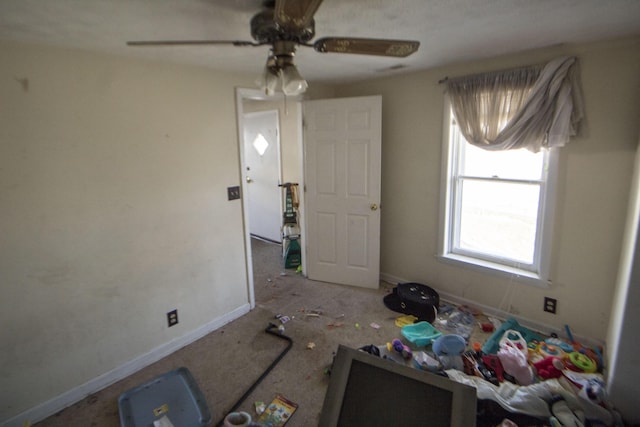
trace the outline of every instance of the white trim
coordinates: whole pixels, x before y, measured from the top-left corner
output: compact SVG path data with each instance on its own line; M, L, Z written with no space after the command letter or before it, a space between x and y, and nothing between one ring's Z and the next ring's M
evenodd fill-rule
M551 281L540 276L540 275L530 271L498 263L494 263L489 261L454 253L449 253L436 256L439 261L485 273L489 273L514 280L514 281L544 288L548 288L551 284Z
M560 336L566 335L564 327L560 327L543 323L517 315L489 306L478 303L472 300L461 297L441 291L430 285L439 295L441 300L458 305L467 305L478 309L484 314L488 316L494 317L503 321L509 318L513 318L517 320L519 324L543 335L549 335L554 332ZM574 339L588 346L600 346L605 345L603 341L594 340L593 338L574 334ZM381 273L381 280L385 282L393 284L411 282L413 280L408 280L384 273Z
M440 201L438 244L438 250L442 253L448 253L450 248L449 235L444 231L449 229L451 220L449 216L449 208L451 201L451 195L449 181L451 178L451 171L453 159L451 148L452 144L449 144L451 127L451 105L449 97L445 93L443 107L443 146L441 164Z
M538 252L540 257L538 261L539 270L537 274L548 283L551 283L550 273L551 255L553 248L553 233L555 222L556 193L559 169L559 148L551 148L547 154L547 165L545 181L545 194L544 205L541 211L543 224L540 239L540 248Z
M247 276L247 283L248 301L251 309L255 308L255 294L251 242L251 238L248 221L248 200L245 196L247 193L246 183L243 178L245 169L244 150L244 136L243 138L244 122L243 99L261 99L265 96L260 90L252 89L236 88L236 113L237 135L237 143L240 167L238 179L239 179L241 191L242 213L243 225L245 241L245 265Z
M1 427L21 427L26 420L34 423L42 420L79 401L91 394L99 391L113 384L154 363L246 314L251 310L249 304L245 304L195 329L188 334L161 345L147 353L139 356L126 363L87 382L23 412L1 423Z
M303 103L301 100L296 103L297 131L297 139L299 156L298 163L300 172L299 177L300 180L298 190L299 203L298 214L298 220L301 232L301 255L302 275L307 278L307 242L307 234L305 204L306 187L305 168L305 149L304 140L303 117Z

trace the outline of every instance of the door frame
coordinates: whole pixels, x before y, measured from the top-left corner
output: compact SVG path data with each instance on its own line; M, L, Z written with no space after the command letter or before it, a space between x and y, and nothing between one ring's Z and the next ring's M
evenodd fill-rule
M306 234L303 210L304 206L304 156L302 118L301 96L285 98L283 94L279 93L269 96L265 95L263 90L235 87L237 130L237 140L240 166L239 175L241 194L247 194L247 184L245 180L246 163L244 156L244 137L243 133L244 127L244 111L243 100L282 101L286 103L285 108L294 107L288 111L295 110L297 127L298 127L297 140L300 155L298 161L300 172L299 194L300 212L297 220L304 240ZM255 309L255 293L253 273L253 263L249 225L249 217L248 200L242 195L242 214L245 250L245 262L247 278L247 287L250 309ZM306 275L306 245L301 244L302 274ZM280 176L282 179L282 165L280 161Z

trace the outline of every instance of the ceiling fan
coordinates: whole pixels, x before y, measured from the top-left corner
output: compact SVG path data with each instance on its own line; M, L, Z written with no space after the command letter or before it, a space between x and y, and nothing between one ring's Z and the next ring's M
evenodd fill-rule
M128 41L127 46L161 46L214 45L255 46L271 45L271 50L263 72L258 83L267 95L272 95L279 87L285 95L299 95L307 89L307 83L300 75L293 61L297 46L311 47L320 53L342 53L372 55L392 57L406 57L418 50L419 41L346 37L326 37L310 42L315 37L315 23L313 17L323 0L266 0L263 10L254 15L250 22L251 35L255 41L229 40L172 40L150 41Z

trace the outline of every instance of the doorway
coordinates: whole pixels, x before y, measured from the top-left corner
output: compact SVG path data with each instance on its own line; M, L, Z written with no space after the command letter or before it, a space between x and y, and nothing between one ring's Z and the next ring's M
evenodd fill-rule
M269 102L280 110L282 136L280 140L282 156L281 167L283 183L299 183L300 209L298 213L299 226L302 231L300 242L303 274L315 280L374 288L379 287L380 213L381 97L376 96L308 101L285 99L282 95L268 98L260 91L240 88L236 91L237 112L239 135L243 135L244 115L252 104L258 103L265 109ZM248 198L243 197L247 259L248 292L251 308L255 307L252 245L248 222ZM291 134L285 137L283 117L288 117L293 124ZM246 172L244 141L240 142L241 171ZM306 120L304 133L309 142L303 151L303 103ZM241 183L243 194L247 194L249 184L243 175Z
M268 97L258 89L236 88L236 101L241 174L240 178L245 229L245 241L247 261L248 293L251 308L255 308L254 271L253 246L256 241L251 235L258 236L264 241L273 242L268 244L280 244L282 240L281 230L282 218L284 207L284 190L277 186L278 182L272 184L266 184L267 189L273 188L279 194L270 198L277 198L278 204L274 214L268 215L277 222L278 234L275 238L263 235L261 231L256 231L256 221L253 217L260 217L264 211L250 206L253 202L255 193L260 193L260 186L256 185L255 169L251 164L265 160L251 159L254 154L259 157L266 156L267 150L260 156L256 148L252 144L254 137L249 136L245 137L245 118L251 115L277 111L278 121L279 160L278 171L279 183L299 183L302 187L302 119L300 101L290 97L286 99L280 94ZM303 226L302 213L298 216L301 228ZM304 205L302 192L300 192L300 206ZM284 261L280 259L282 263L279 267L284 268ZM252 215L251 210L258 213ZM257 142L259 146L264 143Z
M244 113L243 122L244 155L245 163L244 169L246 188L245 196L248 201L248 224L249 232L252 237L261 239L276 243L281 243L282 209L282 198L279 186L281 182L281 162L279 122L278 110L269 110L248 113Z

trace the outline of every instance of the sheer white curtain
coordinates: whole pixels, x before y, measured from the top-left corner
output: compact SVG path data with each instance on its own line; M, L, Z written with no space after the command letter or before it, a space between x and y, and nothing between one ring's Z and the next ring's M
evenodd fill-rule
M583 116L583 106L580 88L575 68L577 65L575 57L561 57L550 62L543 67L532 67L488 73L452 79L447 81L447 91L450 98L453 112L458 125L466 140L475 146L494 151L524 148L536 152L543 148L561 147L565 145L571 136L576 134L578 124Z

